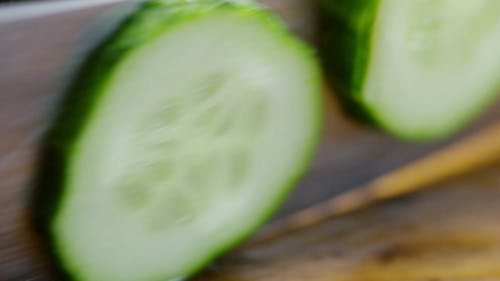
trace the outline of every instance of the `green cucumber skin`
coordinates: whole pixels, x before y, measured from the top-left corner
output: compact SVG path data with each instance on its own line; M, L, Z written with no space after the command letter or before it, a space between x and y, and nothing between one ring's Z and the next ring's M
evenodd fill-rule
M320 46L321 54L326 72L332 88L337 95L345 110L354 117L362 121L373 125L377 124L361 96L366 73L368 67L373 26L377 9L379 4L379 0L321 0L320 3L322 7L321 24L323 31L320 40Z
M45 134L38 158L38 166L33 183L33 191L31 195L32 219L35 232L39 235L43 247L52 263L55 275L65 280L83 280L70 272L59 254L53 235L52 224L64 199L68 168L81 134L92 119L93 112L105 90L109 79L122 61L136 48L152 40L178 23L201 16L214 9L234 9L260 17L267 23L269 28L277 33L287 45L296 50L311 62L311 69L316 69L312 76L312 84L317 85L314 102L317 109L314 126L316 133L310 138L308 151L304 156L299 172L282 187L281 195L276 198L273 207L269 209L258 219L259 223L251 226L236 239L223 245L208 258L197 263L188 275L201 270L215 258L246 239L274 213L286 196L305 173L312 159L318 142L321 136L323 116L321 94L321 74L315 59L315 53L309 47L297 40L287 31L285 26L278 17L252 1L240 0L200 0L190 3L181 0L171 1L148 1L142 4L135 13L127 18L113 34L91 53L82 66L60 102L52 125Z

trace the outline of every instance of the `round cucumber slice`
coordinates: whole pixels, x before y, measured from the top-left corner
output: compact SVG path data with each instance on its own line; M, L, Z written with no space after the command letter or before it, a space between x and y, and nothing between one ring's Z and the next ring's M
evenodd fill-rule
M307 167L318 139L322 115L320 74L313 53L289 34L279 20L256 5L223 1L174 1L161 3L156 1L146 4L91 56L75 82L48 137L45 156L36 198L37 223L49 243L61 269L73 280L88 281L134 281L175 280L191 274L222 252L250 234L279 204Z
M323 0L326 31L324 50L326 65L332 79L333 88L341 95L346 106L350 111L400 137L417 140L442 138L454 133L465 125L488 105L493 102L500 90L500 1L493 0L408 0L404 1L394 0L365 1L361 0Z

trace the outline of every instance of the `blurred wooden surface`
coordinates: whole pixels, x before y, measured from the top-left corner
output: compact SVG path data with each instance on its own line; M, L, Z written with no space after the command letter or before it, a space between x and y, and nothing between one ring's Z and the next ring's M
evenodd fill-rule
M472 174L420 193L387 202L325 222L319 225L283 237L274 241L227 255L193 280L197 281L302 281L306 280L323 281L419 281L438 280L442 281L463 280L500 280L500 164L483 171Z
M13 26L0 26L0 38L15 38L21 36L33 37L33 44L18 46L15 40L10 44L0 43L0 238L0 281L47 281L53 280L44 273L46 267L38 252L26 218L29 208L26 200L31 191L29 183L34 169L33 164L41 134L50 120L54 104L58 99L67 81L81 57L93 45L87 40L99 31L87 22L92 18L92 23L103 18L104 11L88 10L83 13L54 18L52 25L59 27L56 32L38 27L36 22L17 24L16 36L10 36ZM282 216L294 211L324 200L347 189L364 183L377 176L431 151L444 143L426 144L409 144L394 139L367 127L352 122L341 113L331 95L326 94L327 120L324 137L311 170L277 215ZM227 278L223 280L282 280L279 267L294 267L298 275L317 270L326 274L328 269L320 267L326 260L320 260L317 265L307 260L310 256L299 257L298 253L307 253L307 243L316 236L306 236L303 241L294 240L297 246L290 246L288 251L294 259L282 259L286 244L279 244L280 251L268 256L263 255L267 250L260 248L250 253L257 253L254 260L258 263L265 262L260 269L251 274L246 271L242 276L239 266L257 269L256 263L250 263L240 256L224 261L222 267L227 268L221 276L212 271L206 278ZM302 0L269 0L264 2L281 13L295 32L310 41L314 38L315 16L314 1ZM500 106L492 109L474 127L478 127L492 119L500 119ZM319 236L331 245L327 230L316 229ZM312 277L291 280L315 280L319 275L303 275ZM20 65L28 66L29 72L19 72ZM260 273L270 279L257 279ZM89 25L82 34L80 26ZM363 217L360 223L368 223L368 219ZM381 215L392 216L382 211ZM489 195L499 197L495 192ZM366 227L365 231L370 231L371 227ZM247 278L245 274L257 278ZM20 53L26 56L13 56ZM270 265L278 266L271 270ZM361 229L351 228L357 232ZM359 235L353 231L352 236Z

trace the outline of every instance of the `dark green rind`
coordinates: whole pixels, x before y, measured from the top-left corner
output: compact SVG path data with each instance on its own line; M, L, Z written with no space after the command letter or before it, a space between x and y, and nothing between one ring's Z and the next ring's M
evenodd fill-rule
M316 86L315 93L311 93L315 113L313 126L316 133L309 138L307 151L303 154L301 164L295 170L295 176L282 186L280 195L261 214L255 223L242 230L241 235L232 241L228 242L207 258L196 263L187 275L193 274L207 265L216 257L248 238L265 220L271 216L308 168L321 134L323 116L321 94L321 74L317 66L314 53L309 47L295 39L287 30L280 20L268 11L250 1L224 0L200 0L193 2L178 0L169 1L150 1L143 3L136 12L123 22L119 28L88 57L59 105L55 120L45 136L40 152L38 170L33 182L34 190L31 198L33 209L32 217L35 230L39 235L58 276L66 280L82 280L72 272L71 273L64 261L60 259L53 233L52 224L65 195L65 187L68 169L75 151L75 147L82 133L91 121L95 110L112 74L123 60L136 48L152 40L177 24L201 16L215 9L234 9L260 17L267 25L268 29L281 37L285 45L295 49L305 60L310 62L311 84Z
M321 9L322 13L321 18L321 24L323 31L320 41L320 48L323 61L331 85L334 91L339 97L344 109L353 116L362 121L375 125L377 124L368 108L363 101L362 92L369 61L370 60L372 33L379 1L380 0L320 0Z

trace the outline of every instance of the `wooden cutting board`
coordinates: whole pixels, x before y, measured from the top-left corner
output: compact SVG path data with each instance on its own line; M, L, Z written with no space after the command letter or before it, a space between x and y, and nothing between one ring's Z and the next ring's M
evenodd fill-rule
M500 280L500 164L490 168L432 188L427 191L373 206L276 239L263 244L229 254L194 279L198 281L302 281L306 280L323 281L364 281L493 280Z
M0 281L46 281L53 280L47 272L48 267L34 237L28 220L29 206L27 199L31 193L30 182L41 134L46 126L53 110L54 101L59 98L69 75L65 72L55 76L40 76L25 83L25 76L17 74L11 71L0 72ZM406 212L412 211L411 204L406 207L393 203L400 208L382 207L333 222L256 249L229 256L197 280L352 280L348 278L357 265L376 257L376 249L371 249L367 240L363 247L358 247L358 242L370 236L371 231L381 231L397 227L388 240L379 241L386 246L409 233L395 223L387 227L386 221L381 219L394 217L401 225ZM399 141L345 118L330 94L325 93L326 123L324 137L310 171L286 203L277 216L282 217L294 211L323 200L377 176L431 151L445 143L423 144L412 144ZM270 0L264 2L281 13L293 30L309 41L314 41L316 30L316 13L313 1L305 0ZM57 64L68 65L68 74L76 62L75 55L59 42L46 38L39 38L37 56L26 58L34 67L49 70ZM62 35L77 41L83 39L75 37L72 28L96 12L89 10L87 14L67 18L67 33ZM454 184L465 185L470 189L477 182L488 181L498 170L494 169L488 173L462 179ZM493 119L500 120L500 107L495 107L468 131L472 131ZM498 195L493 189L481 188L486 191L478 195L477 201L488 200ZM351 275L360 278L378 270L374 265L370 267L358 267L366 271ZM394 251L386 250L388 260L398 260L401 251L396 247ZM43 65L37 64L38 57L50 57L51 64ZM437 202L431 195L425 195L422 200L402 202ZM438 240L414 240L424 246ZM494 209L482 208L487 220ZM337 247L346 255L345 259L336 257ZM453 244L445 244L443 251L451 250ZM488 232L476 239L483 239L494 232ZM373 280L399 280L395 279L383 279L378 275ZM440 198L453 192L435 194ZM453 243L463 243L457 237ZM399 247L409 247L415 244L405 244ZM391 272L403 272L396 267ZM497 231L492 227L484 231ZM388 210L396 210L393 215ZM430 236L430 231L423 234Z

